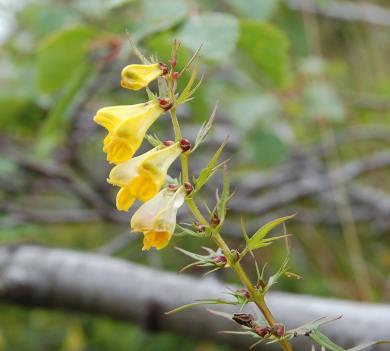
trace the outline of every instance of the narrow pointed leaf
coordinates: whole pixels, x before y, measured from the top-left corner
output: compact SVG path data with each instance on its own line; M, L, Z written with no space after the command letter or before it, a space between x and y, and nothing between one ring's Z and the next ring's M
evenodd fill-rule
M343 348L338 345L331 340L325 335L316 328L310 333L310 337L316 342L320 345L331 351L345 351L347 350Z
M390 344L390 340L377 340L379 341L374 341L365 343L349 349L346 350L348 351L360 351L372 346L376 345L385 344Z

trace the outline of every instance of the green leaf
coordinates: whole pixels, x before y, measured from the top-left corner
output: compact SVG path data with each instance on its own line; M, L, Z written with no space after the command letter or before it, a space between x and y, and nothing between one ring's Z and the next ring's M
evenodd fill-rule
M266 76L278 86L283 86L287 80L289 59L288 54L289 43L285 34L278 28L272 24L253 20L244 20L240 22L240 29L239 48L251 58Z
M303 103L305 107L305 113L306 117L313 120L322 119L327 119L334 122L342 122L346 116L346 111L341 101L334 88L326 82L321 82L317 81L307 85L304 92L304 99Z
M263 94L261 95L257 92L250 92L240 96L238 96L224 103L222 107L225 113L238 129L246 133L253 131L260 122L263 125L267 125L275 121L282 113L282 108L280 100L272 94ZM237 118L241 116L245 114L245 118Z
M252 158L256 161L259 166L264 167L268 167L273 166L280 163L286 158L287 152L287 147L283 140L273 132L263 127L258 128L260 129L253 129L249 134L247 140L249 148Z
M199 46L203 45L201 55L206 58L214 61L226 60L234 52L239 33L239 26L236 18L228 14L216 13L203 13L203 14L190 17L190 18L185 24L179 34L178 38L183 44L185 46L194 51L198 49Z
M194 152L200 145L205 139L209 133L214 123L217 109L218 107L218 101L215 105L210 117L207 121L203 123L198 133L196 138L194 147L192 148L192 152Z
M290 334L293 336L302 336L307 335L313 330L319 328L319 327L324 325L335 321L341 318L343 316L339 316L335 318L325 317L323 317L307 323L299 327L289 330L288 329L288 334Z
M132 36L136 42L150 34L163 31L172 27L184 20L188 16L189 8L187 2L180 0L161 0L157 1L153 0L142 0L142 11L144 15L132 30Z
M348 351L360 351L367 348L375 345L386 344L390 344L390 340L377 340L379 341L374 341L365 343L349 349L346 350Z
M38 85L41 90L48 93L52 93L66 84L74 75L81 65L88 65L87 54L88 56L88 44L95 34L94 30L85 26L81 26L73 28L57 31L46 37L40 44L38 49L37 58Z
M331 351L345 351L347 350L341 347L336 344L325 335L317 328L310 333L310 337L316 342L320 345Z
M223 224L225 219L227 208L226 209L227 204L231 197L230 192L230 178L228 172L226 163L224 164L223 175L223 188L221 196L218 200L217 207L217 211L220 221L219 228Z
M265 237L269 234L272 229L281 224L294 217L296 215L289 215L291 216L287 216L276 219L269 222L264 225L255 232L252 237L250 237L247 243L247 247L245 249L243 254L253 250L262 246L264 246L268 244L266 240L266 242L264 242Z
M194 181L195 187L195 192L199 191L208 181L215 173L217 170L222 164L217 165L217 162L221 154L221 153L227 142L227 140L225 140L221 146L219 148L211 159L206 167L207 168L202 169L200 173L198 178Z
M262 1L256 0L224 0L243 16L264 20L269 19L272 17L278 8L280 0L260 0Z
M162 145L162 141L159 139L157 135L146 134L145 137L145 138L149 143L150 144L154 147L156 147Z

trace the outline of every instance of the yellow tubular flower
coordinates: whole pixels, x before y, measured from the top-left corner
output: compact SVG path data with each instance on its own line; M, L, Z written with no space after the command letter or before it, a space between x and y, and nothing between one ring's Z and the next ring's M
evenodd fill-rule
M168 70L167 65L160 63L156 63L148 65L136 64L129 65L124 68L121 73L121 86L128 89L133 90L139 90L147 86L150 82L154 80L160 76L166 74Z
M159 101L148 101L150 102L140 104L106 107L98 110L94 118L95 122L107 129L108 134L104 140L103 151L107 153L107 160L111 163L117 164L122 162L131 158L140 146L146 133L149 128L160 115L164 113L165 109L161 105Z
M131 220L131 230L134 232L143 232L144 236L143 245L143 250L149 250L152 246L159 250L167 246L174 232L176 224L176 219L177 211L184 202L185 192L182 186L175 191L166 188L158 193L157 195L143 205L136 211Z
M136 199L143 202L147 201L156 195L159 191L165 179L168 170L170 166L180 154L182 151L179 142L167 147L157 147L144 154L129 160L116 166L111 170L108 181L111 184L121 187L116 198L116 205L118 210L127 211Z

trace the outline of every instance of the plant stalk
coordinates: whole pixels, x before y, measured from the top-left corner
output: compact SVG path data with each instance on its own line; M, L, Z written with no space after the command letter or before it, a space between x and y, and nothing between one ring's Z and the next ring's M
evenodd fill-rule
M233 269L242 283L247 289L255 303L268 323L270 327L274 326L276 322L264 299L263 295L259 293L253 285L240 263L235 261L232 256L231 251L219 232L213 232L212 238L217 245L222 250L230 265ZM186 199L187 205L194 216L200 224L208 225L209 223L200 211L194 199L190 197ZM173 125L176 141L180 141L182 138L182 134L176 113L176 109L174 106L170 111L171 120ZM189 181L189 169L188 162L189 154L182 153L181 158L182 178L183 182ZM288 340L280 340L281 347L285 351L293 351L291 346Z

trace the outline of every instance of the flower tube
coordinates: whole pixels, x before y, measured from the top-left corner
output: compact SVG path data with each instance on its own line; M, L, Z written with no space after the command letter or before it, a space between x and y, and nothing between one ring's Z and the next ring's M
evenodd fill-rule
M116 198L116 205L118 210L127 211L136 199L144 202L155 196L159 191L165 179L168 170L170 166L182 152L179 142L167 147L157 147L144 154L129 160L116 166L111 170L108 181L111 184L121 187Z
M139 64L135 64L129 65L124 68L121 73L121 87L132 90L139 90L147 86L150 82L163 75L167 73L168 69L166 65L161 63L157 63L153 64L145 65Z
M143 246L142 250L149 250L152 246L159 250L167 246L174 232L176 224L176 216L178 210L184 202L185 195L185 191L183 187L181 187L175 191L166 188L161 191L154 197L150 200L146 202L136 211L131 220L131 230L134 232L142 232L144 235Z
M107 107L98 110L94 118L95 122L107 129L108 133L103 143L103 151L107 153L107 160L112 163L118 164L131 158L140 146L146 133L149 128L165 110L161 105L159 101L148 101L150 102L140 104L132 105L115 106Z

